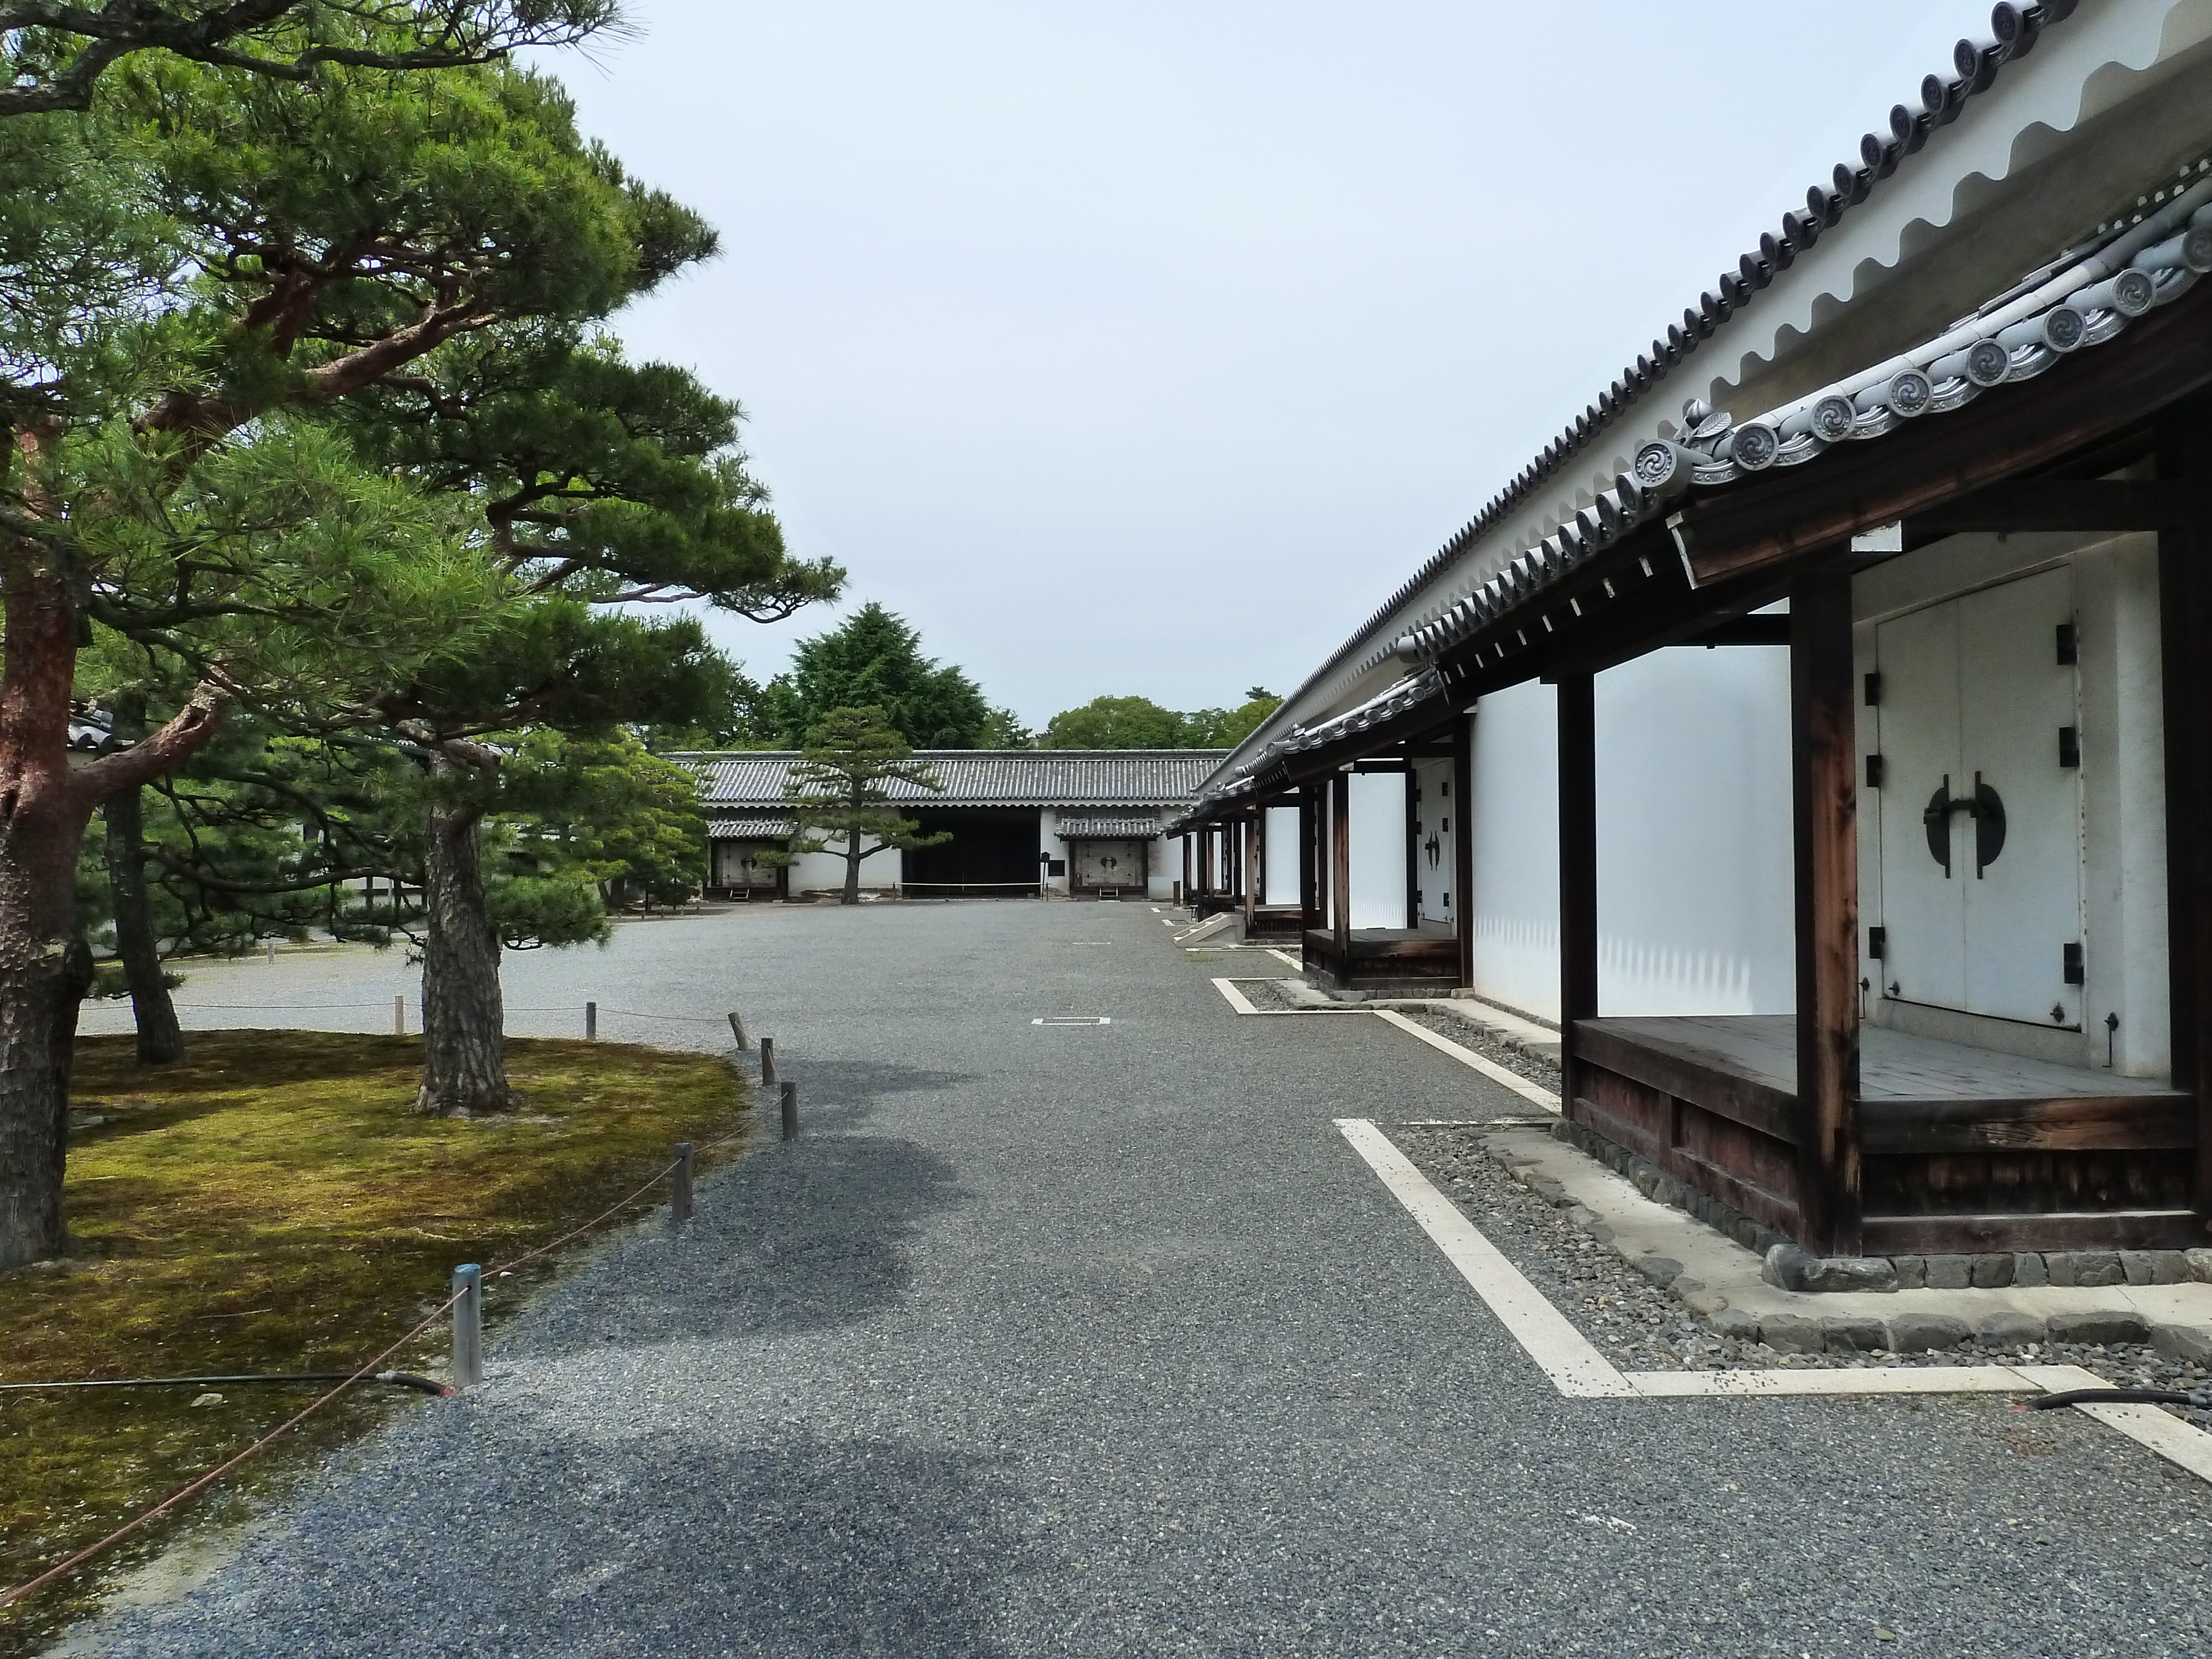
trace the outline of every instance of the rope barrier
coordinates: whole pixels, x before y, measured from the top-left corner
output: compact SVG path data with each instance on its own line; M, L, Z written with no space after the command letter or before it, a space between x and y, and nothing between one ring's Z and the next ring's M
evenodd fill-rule
M453 1308L468 1291L455 1291L404 1335L283 1423L149 1510L31 1579L0 1592L0 1607L34 1594L203 1492L342 1395L377 1373L383 1362L401 1350ZM586 1222L509 1261L483 1270L484 1279L507 1276L572 1240L617 1213L674 1173L682 1160L672 1160L646 1182ZM694 1155L732 1144L749 1133L745 1127L694 1148Z
M0 1592L0 1606L5 1606L35 1593L194 1497L374 1373L385 1359L399 1351L453 1308L465 1292L456 1291L398 1340L337 1384L267 1433L149 1510L24 1583Z

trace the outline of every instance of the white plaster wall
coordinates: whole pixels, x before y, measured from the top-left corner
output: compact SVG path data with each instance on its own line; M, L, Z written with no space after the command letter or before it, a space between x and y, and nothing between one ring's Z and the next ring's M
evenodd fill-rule
M1667 647L1598 676L1595 701L1599 843L1600 1008L1621 1015L1785 1013L1794 1011L1794 890L1788 650L1781 647L1729 647L1712 650Z
M1740 646L1712 651L1666 649L1600 675L1596 692L1601 1012L1614 1015L1787 1012L1794 1006L1793 920L1786 650ZM1481 699L1474 730L1474 988L1494 1000L1555 1019L1559 1012L1556 692L1532 684Z
M1069 890L1068 871L1072 870L1072 853L1066 843L1060 839L1058 832L1062 814L1059 809L1046 807L1040 809L1040 853L1062 861L1063 873L1056 878L1045 873L1049 867L1040 861L1039 871L1047 896L1055 894L1066 895Z
M2170 1055L2161 662L2155 537L2129 536L2078 556L2075 574L2086 836L2083 1035L2082 1064L2102 1066L2108 1060L2124 1075L2169 1075ZM2119 1025L2107 1032L2106 1016L2118 1015Z
M1266 809L1263 847L1264 876L1261 900L1268 906L1296 906L1300 902L1299 812L1296 806L1273 806Z
M1408 829L1403 773L1353 773L1349 779L1350 858L1350 922L1354 928L1401 928L1407 926L1406 871Z
M1474 720L1472 799L1462 804L1473 836L1474 984L1480 994L1513 1008L1555 1020L1559 1006L1556 693L1552 687L1531 682L1481 699Z
M826 852L801 854L791 869L789 888L793 896L806 892L832 892L843 890L847 864L841 855ZM860 881L863 890L888 890L896 884L902 873L902 856L896 849L883 849L863 859Z

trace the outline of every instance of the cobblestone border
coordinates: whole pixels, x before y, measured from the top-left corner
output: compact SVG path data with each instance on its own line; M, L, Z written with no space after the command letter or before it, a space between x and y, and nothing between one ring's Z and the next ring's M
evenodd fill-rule
M1762 1277L1779 1289L1803 1292L1875 1292L1921 1289L1949 1290L2166 1285L2212 1281L2212 1248L2182 1250L2092 1250L1823 1258L1813 1255L1777 1233L1582 1125L1563 1120L1553 1128L1553 1136L1623 1175L1647 1198L1690 1214L1764 1257Z

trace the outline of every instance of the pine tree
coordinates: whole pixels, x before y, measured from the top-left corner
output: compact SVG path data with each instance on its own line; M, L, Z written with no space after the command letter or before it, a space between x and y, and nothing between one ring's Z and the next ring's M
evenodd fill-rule
M847 863L841 903L858 904L862 861L877 852L935 845L951 839L949 833L925 834L917 822L900 815L884 786L894 781L933 792L944 786L928 763L913 759L913 749L878 707L833 709L809 732L801 763L794 768L786 790L798 828L786 856L835 849Z

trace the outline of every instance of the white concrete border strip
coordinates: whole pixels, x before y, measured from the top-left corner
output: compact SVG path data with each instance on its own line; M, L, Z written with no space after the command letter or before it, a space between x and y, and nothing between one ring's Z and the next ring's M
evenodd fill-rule
M2141 1403L2099 1404L2082 1401L2074 1407L2172 1462L2212 1482L2212 1436L2172 1416L2158 1406ZM2021 1375L2039 1387L2051 1393L2113 1387L2108 1381L2081 1367L2061 1366L2020 1366Z
M1372 1121L1358 1119L1338 1119L1336 1127L1536 1364L1542 1368L1561 1394L1571 1397L1626 1397L1637 1392L1627 1379L1471 1224L1455 1205L1437 1190Z
M2021 1365L1821 1367L1622 1373L1533 1285L1370 1120L1336 1119L1335 1126L1564 1396L1583 1398L1692 1399L2058 1392L2114 1386L2081 1367ZM2151 1404L2081 1402L2075 1407L2184 1469L2212 1482L2212 1437Z
M1276 1017L1316 1015L1361 1014L1371 1013L1376 1011L1357 1007L1261 1009L1252 1005L1237 987L1235 980L1228 977L1213 977L1211 981L1239 1016Z
M1465 1064L1492 1081L1556 1115L1561 1109L1559 1097L1492 1060L1455 1042L1395 1010L1375 1009L1377 1017Z
M1224 977L1213 977L1211 982L1229 1003L1235 1012L1240 1015L1256 1015L1264 1012L1254 1006L1238 988L1231 979Z
M2018 1368L1989 1365L1784 1368L1730 1370L1695 1370L1630 1373L1626 1379L1638 1394L1653 1398L1690 1398L2030 1392L2036 1387Z

